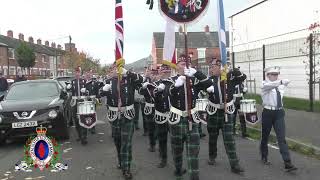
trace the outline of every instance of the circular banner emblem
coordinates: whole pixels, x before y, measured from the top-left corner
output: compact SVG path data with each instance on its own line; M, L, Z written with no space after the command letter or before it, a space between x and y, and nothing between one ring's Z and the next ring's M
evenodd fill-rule
M167 17L175 22L180 23L185 23L183 24L191 23L196 20L203 15L209 4L209 0L159 0L159 4L161 13L165 15Z

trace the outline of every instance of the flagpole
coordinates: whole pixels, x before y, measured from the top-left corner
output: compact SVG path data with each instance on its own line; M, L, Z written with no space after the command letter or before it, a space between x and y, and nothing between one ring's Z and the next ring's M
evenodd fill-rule
M191 90L190 83L190 79L187 75L186 78L186 88L185 101L185 105L188 115L189 129L191 132L192 128L192 117L191 113L192 105ZM186 24L184 24L184 32L185 50L185 54L187 57L186 64L186 68L189 68L191 62L189 62L188 47L187 29Z

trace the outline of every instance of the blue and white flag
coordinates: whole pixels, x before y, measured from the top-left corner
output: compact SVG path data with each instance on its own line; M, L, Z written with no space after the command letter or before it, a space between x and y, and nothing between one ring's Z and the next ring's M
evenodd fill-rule
M222 76L221 80L225 80L226 76L227 64L227 60L226 39L225 24L224 9L223 4L223 0L217 0L218 24L219 45L220 51L220 52L222 68L224 68L224 73L225 77Z

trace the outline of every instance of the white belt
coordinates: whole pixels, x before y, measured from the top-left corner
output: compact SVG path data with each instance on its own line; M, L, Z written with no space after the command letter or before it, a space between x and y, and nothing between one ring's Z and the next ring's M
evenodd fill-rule
M241 94L233 94L234 97L243 97L243 93L239 93Z
M188 117L188 111L182 111L172 106L170 107L170 111L180 116L184 117ZM193 108L192 110L191 108L191 114L195 113L196 111L197 113L197 108Z
M87 96L72 96L72 99L86 99Z
M121 107L120 106L120 111L123 112L127 110L130 110L134 108L134 107L133 103L132 105L123 107ZM114 107L108 106L108 109L112 111L118 111L119 109L118 107Z
M150 107L154 107L154 104L145 102L145 106Z
M265 105L264 108L270 110L279 110L283 109L283 107L277 108L277 107Z
M214 107L218 109L224 109L225 107L226 106L223 104L215 104L210 101L208 101L208 103L209 105ZM225 105L228 106L227 107L232 105L234 103L233 100L231 101Z

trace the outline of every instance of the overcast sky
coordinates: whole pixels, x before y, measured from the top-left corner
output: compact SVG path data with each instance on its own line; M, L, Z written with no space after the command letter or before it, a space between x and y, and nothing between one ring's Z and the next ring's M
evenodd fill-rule
M6 36L6 31L10 29L14 31L14 37L17 37L19 32L25 34L25 41L29 36L33 36L34 40L41 38L43 43L46 40L62 45L69 40L66 36L71 35L73 43L76 43L78 50L82 50L87 52L95 58L100 58L102 64L114 62L114 8L115 0L17 0L1 1L1 6L0 33ZM124 52L124 57L128 63L138 60L149 55L151 51L152 39L152 32L164 31L165 27L165 22L158 10L158 0L155 0L154 10L150 11L145 3L147 0L123 0L125 33ZM187 31L203 31L205 25L209 25L211 30L216 30L216 0L210 0L210 6L205 16L198 22L189 27ZM232 14L246 7L248 3L257 0L224 0L225 12L226 18Z

